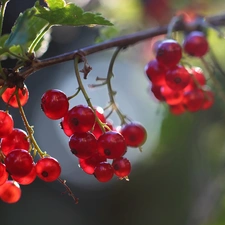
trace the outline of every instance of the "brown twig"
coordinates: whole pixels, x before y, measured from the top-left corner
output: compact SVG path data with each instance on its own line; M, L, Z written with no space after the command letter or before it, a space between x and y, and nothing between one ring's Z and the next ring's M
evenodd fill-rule
M159 35L166 34L168 30L168 26L160 26L162 27L152 28L144 31L140 31L135 33L126 35L108 40L104 42L97 44L85 47L81 49L59 55L41 60L34 60L31 65L26 68L20 72L20 76L24 77L25 79L34 72L46 67L58 64L67 61L74 60L76 56L81 55L85 56L89 55L109 49L116 47L126 47L137 43L142 41ZM192 22L191 27L181 21L174 26L173 31L183 31L193 29L195 29L200 26L204 26L205 21L209 24L214 27L225 26L225 14L221 14L223 15L218 15L204 18L196 20L196 24L195 22L194 26Z

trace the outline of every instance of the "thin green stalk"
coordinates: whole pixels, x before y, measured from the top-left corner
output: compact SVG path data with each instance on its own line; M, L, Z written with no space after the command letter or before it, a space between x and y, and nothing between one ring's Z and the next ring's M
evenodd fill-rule
M43 28L43 29L37 36L30 46L28 52L31 53L32 53L39 42L44 35L51 27L51 25L49 24L47 24L46 27Z
M77 56L74 61L74 68L77 81L80 89L89 107L95 112L95 110L86 91L84 87L81 79L79 70L78 65L80 57L78 56ZM100 127L103 133L104 131L105 133L104 125L96 115L95 113L95 115L96 121Z
M4 1L3 1L1 8L0 15L0 36L2 36L2 33L3 23L5 11L8 1L8 0Z
M121 121L121 125L125 124L127 122L124 120L128 118L119 110L119 109L115 101L114 97L116 93L113 91L111 83L111 79L113 76L113 67L116 59L118 55L122 48L123 47L118 47L120 48L117 48L112 57L110 63L107 75L107 83L108 93L110 100L110 104L112 108L113 111L114 109Z
M68 100L72 100L71 99L78 95L81 89L79 88L77 88L77 91L72 95L67 98Z
M46 152L42 152L42 151L38 145L35 139L33 133L34 135L34 131L32 127L33 126L30 126L25 114L25 113L21 104L20 101L18 93L18 88L16 92L16 97L19 108L19 111L21 115L21 117L24 123L24 125L27 131L30 141L34 147L34 148L39 154L41 158L42 156L42 158L48 154Z

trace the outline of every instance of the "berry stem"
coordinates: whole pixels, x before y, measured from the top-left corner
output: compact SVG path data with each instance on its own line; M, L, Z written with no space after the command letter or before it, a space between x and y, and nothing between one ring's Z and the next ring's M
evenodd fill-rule
M2 36L3 21L6 7L8 2L9 2L9 0L6 0L2 1L2 2L0 14L0 36Z
M66 180L62 180L61 178L56 179L62 184L63 184L66 189L66 193L68 193L68 195L72 197L76 204L78 204L78 200L80 200L76 197L75 196L71 190L66 183Z
M78 66L80 58L80 56L77 56L74 61L74 68L76 77L79 87L79 88L81 91L89 107L94 111L95 115L96 122L97 122L100 127L103 133L104 131L105 133L105 130L104 125L97 116L95 112L95 110L91 102L90 98L87 93L85 89L81 79L79 70Z
M72 95L67 98L69 100L70 100L79 94L79 93L81 89L78 87L76 92Z
M44 158L42 157L47 156L47 153L46 152L42 152L42 151L38 145L35 139L33 133L34 135L34 131L32 126L30 126L25 114L25 113L21 104L20 101L18 93L18 87L16 90L15 96L16 95L17 102L19 107L19 111L22 119L24 123L24 125L26 129L30 140L35 150L37 151L41 158Z
M177 25L177 23L182 21L182 16L180 15L178 16L174 16L171 20L168 26L168 28L166 38L168 39L172 39L172 35L176 25Z
M115 97L116 93L112 88L111 79L114 76L113 71L113 67L116 59L119 53L123 47L118 47L114 53L111 59L108 70L106 81L107 86L108 90L108 94L110 99L110 104L112 111L115 111L120 119L121 123L121 125L126 124L125 118L126 119L128 118L121 112L116 103L115 100L114 95Z
M2 96L2 95L5 91L7 88L7 86L5 85L1 87L0 90L0 96Z
M30 46L28 52L31 53L32 53L39 42L44 35L51 27L50 23L49 25L48 23L43 29L37 36Z
M216 79L210 68L208 64L202 56L201 59L201 60L203 64L208 72L211 79L218 92L218 94L225 104L225 95L222 87L218 80Z

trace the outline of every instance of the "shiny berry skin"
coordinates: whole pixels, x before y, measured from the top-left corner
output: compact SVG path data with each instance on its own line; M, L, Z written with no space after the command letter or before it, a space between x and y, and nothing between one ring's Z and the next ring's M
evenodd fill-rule
M120 132L124 138L127 145L127 146L132 147L138 147L142 146L145 142L147 138L147 132L146 130L140 123L136 122L131 122L133 123L124 124L126 125L122 126Z
M161 64L167 67L172 67L179 63L180 60L182 56L182 49L179 43L176 41L172 39L169 39L162 41L159 45L157 49L156 56L157 61Z
M82 168L85 173L89 174L93 174L96 166L101 162L102 162L106 161L106 157L105 157L101 155L98 152L94 154L90 157L86 159L80 159L79 157L79 164L80 168Z
M171 105L175 105L181 103L183 99L183 93L182 89L181 91L175 91L170 88L166 85L161 87L161 93L164 97L165 100L167 104Z
M12 132L14 126L14 122L11 115L8 113L2 110L0 110L0 138L6 137L8 135Z
M180 65L178 65L167 71L166 76L166 83L172 90L176 91L183 90L189 83L191 79L189 72L182 66Z
M118 158L125 154L127 147L126 142L124 138L119 132L113 131L107 131L99 137L98 142L98 150L101 155L104 156L109 159L113 159Z
M84 132L86 133L75 133L70 137L69 141L69 145L72 153L77 156L77 157L82 159L86 159L90 157L95 153L97 152L97 141L95 137L92 133L88 132Z
M7 173L5 164L1 163L0 164L0 186L4 184L8 178L8 173Z
M199 31L194 31L190 33L189 33L186 37L184 41L183 46L185 52L192 56L198 57L202 57L203 56L208 52L209 48L208 42L204 34L205 33L203 33Z
M189 111L191 112L195 112L201 110L203 106L205 97L203 91L199 89L194 89L184 93L184 99L183 103L185 108Z
M8 180L4 183L4 184L0 186L0 199L5 202L8 203L14 203L18 202L21 196L21 190L19 185L16 181Z
M94 171L94 175L97 180L101 182L107 182L112 179L113 175L114 175L114 171L113 168L110 163L106 162L102 162L98 164L97 165Z
M67 136L69 137L73 134L73 130L69 127L68 120L68 112L61 120L60 124L62 129Z
M11 175L13 176L11 176L13 180L17 182L22 185L28 185L30 184L35 180L36 176L36 171L35 164L33 164L33 167L31 171L28 175L21 177Z
M43 94L43 95L41 99L41 107L43 111L47 117L53 120L57 120L62 118L68 112L69 106L69 102L67 97L65 93L60 90L56 89L52 89L47 91Z
M55 158L51 157L45 157L47 158L42 158L38 160L35 167L36 167L36 171L37 175L40 179L45 181L46 182L50 182L54 181L58 179L61 173L61 167L59 163Z
M73 133L77 132L81 132L79 133L90 131L93 127L95 123L95 115L93 111L90 107L83 105L77 105L68 111L68 124Z
M161 87L163 86L157 86L153 84L152 83L151 90L151 94L153 94L155 98L159 101L165 101L165 99L161 92Z
M151 60L145 67L145 72L150 81L155 85L159 85L158 86L166 84L165 83L165 76L167 69L156 60Z
M5 91L2 95L2 100L6 103L15 108L18 108L18 105L15 93L16 87L12 87L14 88L7 88ZM18 92L19 97L21 105L24 106L27 102L29 98L29 93L28 89L26 85L24 85L23 89L19 89Z
M114 170L114 174L119 177L122 178L126 177L130 174L131 170L131 166L130 162L127 158L121 157L122 158L115 159L113 160L112 165L112 166Z
M22 177L28 175L31 171L33 167L33 159L29 152L25 150L21 149L18 149L11 151L6 157L4 161L7 170L10 174L11 175L19 176Z
M28 140L27 134L26 132L20 129L16 128L14 128L12 132L6 137L1 139L0 143L1 149L5 156L10 152L15 149L23 149L28 151L30 147L29 138Z

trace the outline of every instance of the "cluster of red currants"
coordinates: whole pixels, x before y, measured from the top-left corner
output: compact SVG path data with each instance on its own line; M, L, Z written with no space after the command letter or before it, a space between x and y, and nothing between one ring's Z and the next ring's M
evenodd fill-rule
M27 185L32 183L35 179L37 177L47 182L55 181L59 176L61 172L61 168L57 160L51 157L46 157L39 159L35 164L34 159L34 153L32 156L33 147L30 141L29 135L24 131L22 129L14 128L14 122L12 116L6 111L0 110L0 199L7 203L14 203L18 201L21 196L21 192L20 185ZM15 95L15 88L7 88L5 92L3 93L2 98L7 104L13 107L18 108L18 102ZM28 90L25 85L24 88L18 90L18 95L20 100L20 104L22 105L26 104L29 95ZM8 179L10 175L11 179Z
M209 44L204 34L199 31L193 31L186 36L182 46L176 41L172 39L167 39L159 42L156 48L156 59L153 60L147 63L145 67L145 72L151 83L151 92L159 101L167 103L172 114L179 115L187 111L192 112L209 109L214 104L214 95L209 86L206 85L206 78L201 68L197 67L186 67L181 64L179 64L181 60L183 52L191 56L201 58L209 51Z
M131 165L128 159L124 157L124 156L127 151L127 147L139 147L145 143L147 134L145 128L140 124L136 122L131 122L122 126L120 130L116 130L106 119L104 115L104 110L100 107L93 108L85 105L77 105L69 109L69 103L68 98L65 93L59 90L53 89L44 93L41 100L41 106L43 111L47 117L53 120L61 119L61 126L64 132L69 138L69 146L72 152L78 159L78 163L85 173L94 175L99 182L106 182L111 180L114 174L122 179L127 177L130 173L131 169Z

